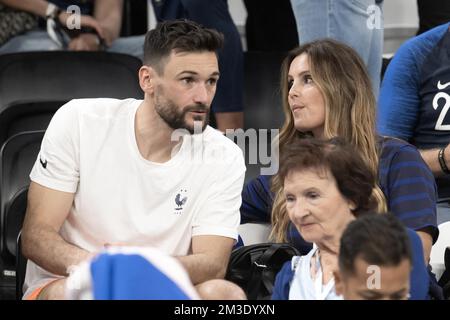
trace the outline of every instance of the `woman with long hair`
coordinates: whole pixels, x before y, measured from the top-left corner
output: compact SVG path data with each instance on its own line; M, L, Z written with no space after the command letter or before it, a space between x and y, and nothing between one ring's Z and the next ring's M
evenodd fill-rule
M432 244L437 239L438 233L436 222L436 187L432 173L422 159L416 148L402 140L378 136L375 131L375 119L376 103L364 63L353 49L346 45L330 39L324 39L305 44L289 52L282 65L281 72L281 91L285 121L280 131L278 144L282 153L283 148L299 138L312 137L320 139L339 137L353 146L377 180L372 192L379 212L389 211L396 215L406 226L416 231L422 240L426 262L428 261ZM296 229L290 223L286 210L286 205L282 190L282 181L276 176L261 176L249 182L244 188L241 212L241 223L252 222L272 222L273 227L271 237L278 242L292 241L304 254L311 248L299 235Z

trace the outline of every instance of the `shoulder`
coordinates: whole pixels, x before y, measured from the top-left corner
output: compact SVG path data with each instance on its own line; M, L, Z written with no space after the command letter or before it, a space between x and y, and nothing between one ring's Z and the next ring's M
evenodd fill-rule
M424 161L419 151L416 147L405 141L397 138L389 137L379 137L379 144L380 152L379 161L379 170L381 175L390 175L396 172L401 172L411 175L411 177L419 175L425 177L431 181L435 181L432 172Z
M61 107L54 115L58 117L64 116L65 117L70 116L74 117L91 116L106 118L112 117L127 113L130 109L130 106L139 104L140 100L130 99L123 100L108 98L89 98L85 99L73 99Z
M244 162L243 153L239 146L226 136L219 131L207 125L202 135L202 142L204 143L205 151L211 155L215 157L224 157L229 158L235 160L240 159Z
M399 48L394 57L395 60L398 60L397 63L402 62L404 58L410 58L413 60L421 60L421 57L426 56L433 49L446 33L450 24L448 23L441 25L436 27L418 36L412 38L408 40L403 44Z
M410 288L410 292L411 296L410 299L415 300L422 300L427 299L429 289L430 279L429 273L425 264L423 257L424 256L422 243L420 238L415 231L409 228L406 228L410 241L411 250L412 258L412 269L410 277L411 281Z
M387 160L391 160L396 157L400 155L403 159L416 160L422 159L421 158L420 154L416 147L405 141L401 139L397 138L384 136L379 136L378 140L380 152L380 161Z

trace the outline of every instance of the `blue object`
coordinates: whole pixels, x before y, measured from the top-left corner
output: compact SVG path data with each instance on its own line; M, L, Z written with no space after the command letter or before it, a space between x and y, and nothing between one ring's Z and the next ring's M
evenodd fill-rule
M159 269L155 267L152 263L140 255L134 254L101 254L91 262L91 270L93 293L94 299L101 300L186 300L190 299L182 289L171 279Z

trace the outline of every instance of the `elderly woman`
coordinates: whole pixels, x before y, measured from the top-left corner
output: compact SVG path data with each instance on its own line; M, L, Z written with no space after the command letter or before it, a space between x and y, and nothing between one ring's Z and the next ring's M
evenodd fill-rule
M283 62L281 76L281 89L285 122L279 134L279 145L281 151L295 140L310 137L321 139L340 137L352 146L361 157L370 172L377 180L372 194L372 198L379 212L390 211L400 219L404 225L416 231L421 239L424 250L425 261L428 261L433 241L437 240L438 232L436 225L436 187L432 173L422 159L416 148L401 140L377 136L375 132L375 100L364 64L352 48L333 40L320 40L303 45L290 52ZM272 236L276 241L292 241L303 253L307 253L311 247L299 235L289 222L282 218L286 215L285 198L280 177L261 176L247 184L243 191L243 203L241 209L241 223L256 221L273 222Z
M281 272L277 275L273 297L275 299L326 300L336 300L342 298L336 293L333 273L338 269L338 260L341 236L349 223L363 215L371 214L377 208L375 175L369 169L363 158L341 139L335 139L329 142L315 139L296 139L283 150L278 177L282 184L282 192L287 214L279 219L284 223L290 220L301 234L305 240L313 243L313 248L308 254L294 258L284 266ZM416 243L413 252L413 263L415 275L411 274L411 294L414 299L424 299L427 295L429 281L423 258L423 252L417 234L412 232L410 236L412 244ZM410 292L406 291L405 297Z

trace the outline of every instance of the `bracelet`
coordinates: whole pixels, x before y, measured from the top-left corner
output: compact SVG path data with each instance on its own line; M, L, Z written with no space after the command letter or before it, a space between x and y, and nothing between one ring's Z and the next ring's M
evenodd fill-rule
M450 171L447 166L445 161L444 152L446 147L443 147L443 148L439 150L438 157L438 158L440 165L442 171L446 174L450 174Z

